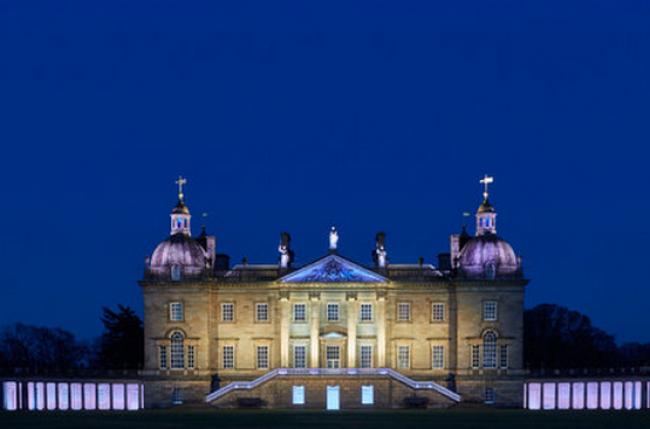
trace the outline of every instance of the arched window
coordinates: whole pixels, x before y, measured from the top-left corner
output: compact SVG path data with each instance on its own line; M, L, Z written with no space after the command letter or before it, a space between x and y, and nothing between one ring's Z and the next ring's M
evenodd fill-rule
M172 334L170 338L171 340L171 369L180 369L184 368L184 338L183 334L177 331Z
M496 368L497 358L497 337L494 331L487 331L483 337L483 368Z

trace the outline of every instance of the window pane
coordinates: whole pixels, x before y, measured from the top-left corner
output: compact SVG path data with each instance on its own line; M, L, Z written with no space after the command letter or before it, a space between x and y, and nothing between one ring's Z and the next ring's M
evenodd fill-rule
M337 304L328 304L327 307L327 317L328 321L338 321L339 319L339 305Z
M361 387L361 395L362 401L361 401L363 405L372 405L374 402L374 387L371 385L366 385Z
M301 322L306 320L306 308L305 304L295 304L293 308L294 308L294 321Z
M234 319L234 304L230 303L225 303L223 304L222 305L222 321L233 321Z
M398 367L401 368L406 369L410 367L410 348L407 346L399 346L398 349Z
M362 345L360 348L360 367L363 368L370 368L373 366L372 363L372 346L366 345Z
M373 317L372 312L372 304L361 304L360 319L362 321L372 321Z
M257 349L257 367L262 369L267 368L268 368L268 346L258 346Z
M223 368L228 369L233 369L234 367L234 347L232 346L224 346L223 349Z
M444 346L438 345L432 347L432 368L437 369L445 368L444 367Z
M410 321L410 303L398 303L398 308L397 317L398 321Z
M483 364L484 368L496 368L497 339L495 332L489 331L484 335L483 354Z
M306 368L306 347L304 346L294 346L294 367L297 368Z
M184 340L183 335L179 332L174 332L171 337L171 368L175 369L179 369L184 368Z
M443 303L434 303L432 306L432 320L435 321L444 321L444 315L445 317L444 311L445 307Z
M305 403L305 397L304 386L293 386L292 404L297 405L301 405Z
M265 304L257 304L256 307L256 317L258 321L268 321L268 304L263 303Z

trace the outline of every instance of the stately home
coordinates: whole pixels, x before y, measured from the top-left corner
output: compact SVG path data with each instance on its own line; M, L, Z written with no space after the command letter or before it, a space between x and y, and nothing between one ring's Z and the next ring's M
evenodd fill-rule
M496 234L496 211L488 199L488 185L493 179L485 176L483 199L476 213L476 231L472 237L464 231L450 236L450 251L438 255L437 265L426 263L402 264L391 261L385 235L378 232L371 264L364 265L346 258L339 250L337 229L329 230L329 247L324 234L324 256L303 266L294 265L290 234L281 233L276 264L253 264L245 260L232 267L226 254L217 252L216 238L203 231L197 238L191 235L191 215L183 194L184 179L180 178L178 201L171 214L171 235L159 244L146 262L144 278L139 282L144 296L145 354L145 406L154 407L200 401L217 407L256 406L291 408L370 408L415 406L448 407L463 401L521 407L523 399L523 305L525 284L521 261L510 245Z

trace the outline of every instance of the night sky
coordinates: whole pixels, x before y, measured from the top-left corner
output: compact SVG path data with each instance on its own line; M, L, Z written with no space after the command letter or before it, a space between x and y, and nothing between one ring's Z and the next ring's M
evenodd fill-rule
M527 307L548 301L582 311L621 341L648 341L650 210L648 158L650 154L650 9L646 2L534 2L504 1L448 2L449 6L402 2L341 3L320 7L308 2L232 2L237 6L210 6L167 1L47 2L0 2L0 144L2 148L2 235L0 239L1 324L18 322L67 328L84 338L100 334L100 307L126 303L141 312L140 279L144 259L169 232L169 213L176 201L175 177L187 176L186 198L193 215L193 232L199 234L202 212L207 212L207 230L218 237L218 251L230 254L234 263L246 255L252 263L275 263L280 231L290 231L299 265L327 253L327 230L334 223L340 231L339 251L354 260L368 264L376 230L386 230L390 262L415 263L420 255L433 264L438 253L448 250L448 235L461 229L464 210L474 213L481 200L480 177L487 172L496 178L490 197L498 212L498 231L522 257L528 278Z

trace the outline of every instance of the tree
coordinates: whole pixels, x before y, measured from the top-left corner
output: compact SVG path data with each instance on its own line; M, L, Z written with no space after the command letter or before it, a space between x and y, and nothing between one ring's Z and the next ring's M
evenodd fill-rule
M77 341L72 333L59 328L51 328L32 326L18 323L5 328L0 339L0 360L4 361L2 367L8 370L26 370L32 373L58 373L79 368L83 366L88 349Z
M613 336L592 325L588 317L576 311L572 311L564 307L550 304L542 304L524 312L524 358L527 368L534 369L604 368L621 365L618 360L618 350Z
M134 310L127 306L118 305L118 312L103 307L101 320L104 326L104 332L98 341L96 355L92 366L107 369L138 369L142 367L144 358L144 338L143 323Z

